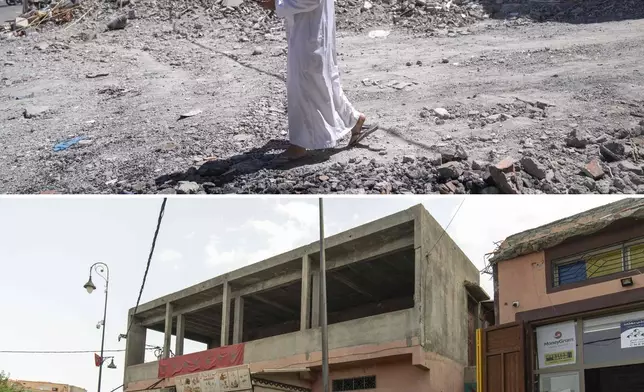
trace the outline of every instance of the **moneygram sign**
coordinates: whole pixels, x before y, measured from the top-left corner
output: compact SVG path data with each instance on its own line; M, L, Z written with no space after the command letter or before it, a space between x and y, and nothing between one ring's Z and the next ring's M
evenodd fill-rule
M572 364L576 363L576 346L575 325L574 320L570 322L560 323L537 328L537 342L539 362L539 367L544 368Z

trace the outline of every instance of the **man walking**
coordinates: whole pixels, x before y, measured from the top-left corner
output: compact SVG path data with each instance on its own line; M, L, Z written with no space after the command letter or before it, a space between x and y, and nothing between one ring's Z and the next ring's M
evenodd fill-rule
M366 116L355 109L345 95L340 84L339 69L336 56L334 0L258 0L264 8L275 10L276 14L285 19L286 32L288 44L287 74L288 125L290 146L278 159L288 161L305 157L307 150L331 148L336 146L338 141L351 132L349 146L353 146L369 134L375 131L377 127L362 131Z

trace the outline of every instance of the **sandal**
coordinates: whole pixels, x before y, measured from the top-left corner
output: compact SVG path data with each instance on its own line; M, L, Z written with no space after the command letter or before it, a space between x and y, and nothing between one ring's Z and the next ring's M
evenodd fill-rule
M351 139L347 147L351 147L350 148L355 146L362 140L379 129L379 125L376 124L369 127L363 125L360 132L356 134L352 134L352 141Z

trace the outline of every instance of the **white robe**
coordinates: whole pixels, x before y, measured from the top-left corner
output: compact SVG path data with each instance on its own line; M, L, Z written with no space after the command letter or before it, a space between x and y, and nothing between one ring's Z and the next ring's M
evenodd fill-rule
M289 140L292 144L309 149L321 149L335 147L338 140L346 136L357 123L360 113L356 111L346 97L341 87L335 48L335 29L334 0L276 0L276 14L285 19L288 47L287 70L287 91Z

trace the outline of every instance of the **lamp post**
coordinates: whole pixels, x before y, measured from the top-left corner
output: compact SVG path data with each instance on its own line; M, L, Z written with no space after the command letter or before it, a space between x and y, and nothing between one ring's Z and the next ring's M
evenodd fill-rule
M109 276L109 268L105 263L97 262L90 267L89 274L89 278L87 282L83 287L84 287L90 295L96 288L92 280L92 271L95 271L98 276L102 277L105 281L105 294L104 309L102 323L102 332L101 345L100 358L101 360L99 369L98 384L98 388L97 392L101 392L102 371L104 358L103 359L104 349L105 329L108 294ZM108 368L115 368L112 356L112 361Z

